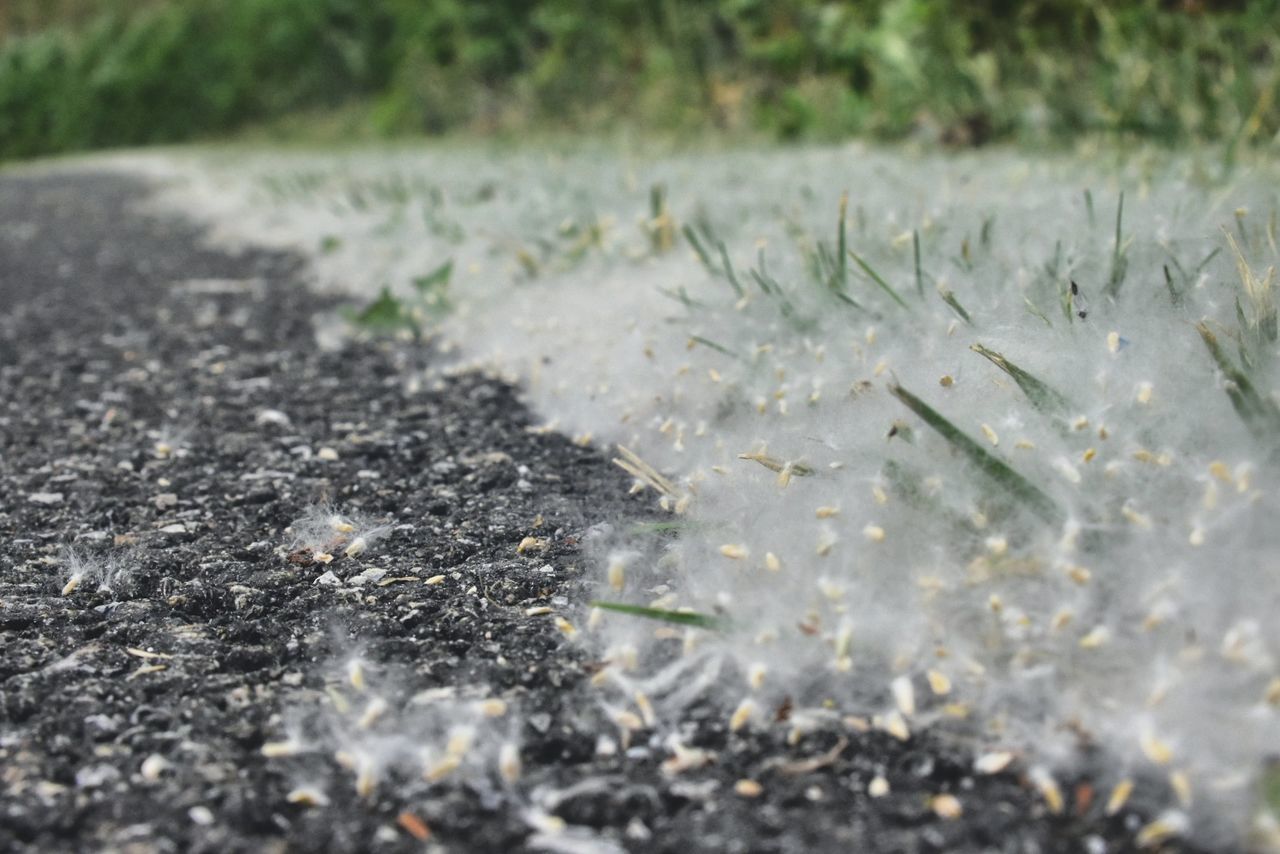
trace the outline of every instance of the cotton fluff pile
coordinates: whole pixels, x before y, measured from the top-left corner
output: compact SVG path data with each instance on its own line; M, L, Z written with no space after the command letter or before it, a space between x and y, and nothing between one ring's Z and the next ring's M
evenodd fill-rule
M368 298L385 285L408 300L414 279L452 259L451 312L439 329L467 364L496 367L523 383L530 403L556 429L611 450L670 513L674 536L626 526L597 539L602 599L716 617L721 631L679 627L587 608L576 618L611 663L602 694L623 721L640 697L671 719L710 690L737 727L768 726L785 700L801 722L845 713L901 736L942 719L966 719L978 735L975 759L1014 753L1054 807L1085 742L1106 748L1113 806L1144 785L1171 809L1148 839L1187 828L1217 841L1275 830L1259 796L1267 758L1280 742L1280 551L1275 297L1277 186L1268 166L1223 171L1216 160L1131 153L1031 159L1006 152L945 156L853 148L644 157L602 152L562 154L437 149L306 155L260 153L126 161L169 179L168 202L211 223L222 238L307 250L322 284Z

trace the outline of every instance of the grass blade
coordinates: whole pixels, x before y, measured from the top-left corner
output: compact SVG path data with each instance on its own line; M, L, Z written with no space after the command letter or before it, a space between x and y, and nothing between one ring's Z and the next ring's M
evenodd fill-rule
M1069 401L1060 393L1028 372L1008 360L1001 354L976 342L969 349L986 358L1011 377L1036 408L1047 414L1066 415L1071 407Z
M686 224L682 229L682 233L687 241L694 250L703 265L708 271L714 275L721 275L721 271L716 266L710 255L695 231L691 226Z
M840 289L847 287L847 263L846 256L847 248L846 221L848 201L848 195L846 191L841 197L839 209L837 244L837 250L836 254L838 266L838 278Z
M1031 482L962 431L926 403L896 383L890 383L888 390L965 457L1008 496L1026 507L1046 521L1053 524L1060 523L1065 516L1055 502Z
M923 298L924 294L923 279L921 264L921 259L920 244L918 230L913 230L913 253L914 259L915 279L918 295Z
M1196 327L1212 358L1226 380L1225 390L1235 410L1248 429L1258 440L1270 444L1280 438L1280 409L1271 401L1261 396L1243 371L1236 367L1222 350L1215 335L1202 320Z
M727 252L725 245L722 241L719 245L719 250L722 261L725 276L737 296L740 298L744 295L744 291L736 276L735 272Z
M742 359L737 353L727 347L707 338L697 335L690 335L690 340L697 343L710 348L734 359Z
M714 617L696 612L667 610L607 601L594 601L589 604L598 609L674 624L716 631L720 631L727 627L725 622Z
M1127 271L1127 259L1123 242L1122 229L1122 222L1124 203L1124 191L1120 192L1117 210L1111 272L1106 288L1106 293L1114 298L1118 293Z
M909 306L879 274L858 255L850 249L847 253L872 280L878 285L896 302L903 308L909 308Z
M970 325L974 324L969 314L958 301L950 289L939 288L939 294L943 301L963 320Z

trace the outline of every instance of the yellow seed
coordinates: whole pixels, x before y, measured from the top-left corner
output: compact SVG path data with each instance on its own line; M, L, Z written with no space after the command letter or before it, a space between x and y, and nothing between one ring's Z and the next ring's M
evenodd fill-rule
M1123 779L1115 785L1110 794L1106 808L1106 814L1109 816L1114 815L1124 808L1134 788L1134 782L1129 779Z
M438 762L428 767L424 774L424 779L430 782L438 782L451 774L459 768L461 764L461 757L456 755L450 754Z
M1064 799L1059 785L1048 772L1041 768L1035 768L1030 773L1030 778L1040 793L1050 812L1056 815L1062 813L1064 806Z
M656 716L650 700L644 692L636 691L633 698L640 713L641 719L646 727L653 727L656 721Z
M1066 627L1072 620L1074 615L1072 611L1068 609L1063 609L1056 613L1052 619L1051 626L1053 630L1058 631Z
M1075 583L1082 586L1088 583L1091 579L1091 571L1085 567L1072 565L1066 571L1067 576Z
M446 578L443 574L438 574L425 579L424 584L429 585L438 585L443 584Z
M380 718L385 714L388 709L388 704L382 697L376 697L370 700L357 723L358 729L369 729Z
M869 523L863 528L863 533L866 538L873 542L883 542L886 537L886 531L881 527L873 523Z
M1107 334L1107 348L1112 353L1118 353L1120 348L1120 336L1117 332L1113 331Z
M305 806L325 806L330 802L322 790L309 787L300 787L289 792L286 797L287 802Z
M1209 473L1215 478L1225 484L1231 484L1233 480L1229 469L1226 464L1221 461L1212 461L1209 466Z
M883 505L888 502L888 496L882 487L878 484L872 484L872 491L873 497L877 504Z
M1190 808L1192 801L1192 789L1190 779L1184 770L1176 770L1170 773L1169 779L1170 785L1183 808Z
M610 563L607 571L608 575L608 582L611 588L617 591L621 591L625 583L625 568L621 561L615 561Z
M520 777L523 770L518 748L514 743L506 742L500 748L498 765L500 774L506 782L514 784Z
M719 553L727 558L738 560L746 559L749 555L749 551L746 546L734 544L727 544L720 546Z
M994 446L998 446L999 442L999 438L997 432L989 425L984 422L981 426L981 430L988 441Z
M954 380L952 376L948 374L940 377L939 382L940 385L945 388L949 388L953 386Z
M1150 517L1126 505L1121 508L1121 512L1129 522L1137 527L1148 529L1152 527L1152 521Z
M1150 404L1153 394L1153 385L1149 382L1141 382L1138 387L1138 391L1136 397L1138 403L1144 405Z
M1189 544L1196 547L1203 545L1205 540L1204 530L1198 527L1194 527L1190 533L1188 539Z
M889 782L881 775L877 775L870 783L867 790L870 797L877 798L882 797L888 794L890 790Z
M974 769L979 774L987 775L999 773L1009 766L1014 757L1012 753L1006 752L994 752L981 755L974 763Z
M885 716L881 722L881 729L900 741L908 741L911 736L909 728L904 718L897 712L891 712Z
M1083 452L1082 457L1082 461L1085 463L1089 463L1095 458L1097 453L1095 448L1090 447Z
M736 732L742 729L750 720L754 713L755 705L750 699L744 699L738 706L731 717L729 727L731 732Z
M989 597L988 602L988 606L992 612L998 614L1002 612L1003 608L1003 601L999 595L993 593Z
M1139 831L1135 838L1136 844L1142 848L1153 847L1171 838L1182 834L1186 829L1186 818L1179 813L1173 812L1167 812L1145 826Z
M524 554L530 551L536 550L545 552L549 546L548 540L530 536L522 538L516 549L517 554Z
M566 619L560 616L556 616L554 622L556 628L567 637L571 638L577 634L576 628Z
M536 606L525 609L525 615L531 617L548 615L553 613L553 609L546 606Z
M834 506L821 506L816 509L815 514L816 518L821 519L827 519L839 515L839 508Z
M946 820L953 820L959 818L963 813L962 803L954 796L949 794L935 795L931 800L931 807L935 814Z
M270 758L278 758L294 756L300 752L301 748L297 742L291 740L282 742L270 742L264 743L260 750L261 754L265 757Z
M1079 640L1079 647L1086 649L1094 649L1103 646L1109 638L1110 634L1109 630L1105 627L1101 626L1097 626Z
M1280 706L1280 678L1275 678L1269 684L1264 695L1265 701L1271 705Z
M508 710L507 702L497 698L491 698L482 701L480 705L480 710L485 717L492 718L504 717Z
M779 572L782 568L782 564L779 558L772 552L767 552L765 556L765 563L766 569L772 572Z
M1000 556L1008 552L1008 540L1003 536L993 536L987 538L985 544L987 548L993 555Z
M763 686L767 673L767 666L762 663L755 663L750 668L748 674L748 682L753 690L758 690Z
M70 596L80 585L82 580L82 575L78 573L70 577L62 589L62 596Z
M1142 735L1140 742L1143 753L1153 763L1163 766L1169 764L1173 759L1173 750L1165 743L1156 738L1152 733L1147 732Z
M371 796L376 788L377 780L376 773L371 762L363 760L360 764L355 787L358 797L367 798Z
M446 754L461 759L468 753L473 743L475 734L474 730L470 727L463 726L454 728L446 745Z
M324 552L315 552L313 555L313 560L318 563L326 564L326 565L332 562L334 558L332 554Z
M938 696L945 696L949 694L952 687L951 680L943 673L935 669L928 670L926 676L931 689L934 694Z
M359 691L363 691L366 686L365 673L362 662L358 659L350 659L347 664L347 676L350 684Z
M749 798L754 798L760 796L764 791L762 785L754 780L746 779L742 779L735 782L734 789L739 796Z

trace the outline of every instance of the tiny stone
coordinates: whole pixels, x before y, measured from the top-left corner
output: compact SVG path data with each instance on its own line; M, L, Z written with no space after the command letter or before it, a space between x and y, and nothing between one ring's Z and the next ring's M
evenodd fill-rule
M194 823L203 826L207 826L212 824L214 820L213 812L207 807L202 805L191 807L187 814Z
M338 586L343 582L331 571L327 571L317 578L314 583L318 585L331 586Z
M31 493L28 497L30 502L37 504L49 506L62 504L64 498L63 493L50 492Z
M158 780L163 773L169 766L169 762L162 756L158 754L150 754L141 764L140 769L140 773L143 779L148 782L154 782Z
M75 777L76 785L81 788L95 788L118 779L120 775L119 771L113 766L105 764L82 767L77 770Z
M259 426L274 426L285 427L290 424L290 419L286 414L278 410L272 409L265 409L258 412L255 418L255 423Z
M335 461L339 459L339 455L335 449L326 446L319 449L316 455L317 458L323 461Z
M172 493L162 493L155 497L154 502L157 509L163 510L177 505L178 501L176 494Z
M184 524L180 523L176 523L167 525L160 529L162 533L171 534L180 534L187 533L187 530Z

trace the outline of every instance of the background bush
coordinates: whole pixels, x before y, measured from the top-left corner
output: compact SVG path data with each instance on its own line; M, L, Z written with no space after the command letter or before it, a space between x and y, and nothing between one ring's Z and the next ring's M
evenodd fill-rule
M1051 0L1000 0L979 4L918 0L813 3L800 0L430 0L12 0L0 14L0 157L191 139L344 105L371 131L389 134L539 127L598 129L623 121L661 131L716 128L812 139L864 134L890 139L916 134L962 144L1001 140L1056 142L1087 133L1119 134L1176 143L1192 140L1271 141L1280 129L1280 0L1258 2Z

